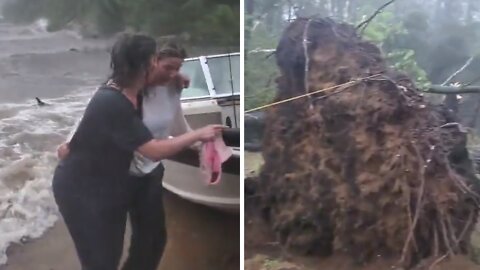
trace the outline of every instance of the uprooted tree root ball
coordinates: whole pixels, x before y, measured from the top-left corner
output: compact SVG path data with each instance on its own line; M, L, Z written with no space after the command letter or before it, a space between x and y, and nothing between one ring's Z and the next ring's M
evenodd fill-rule
M327 255L334 253L345 253L357 262L367 262L375 256L395 257L403 267L411 267L426 258L438 258L437 262L451 254L467 252L467 239L477 219L480 188L466 149L466 135L447 109L429 104L406 75L388 68L378 48L360 37L353 26L337 23L329 19L303 18L292 22L284 32L276 52L277 62L281 72L276 101L315 92L312 96L297 99L270 107L267 111L263 150L265 163L261 171L256 192L260 197L259 203L265 217L282 244L290 249L308 254Z

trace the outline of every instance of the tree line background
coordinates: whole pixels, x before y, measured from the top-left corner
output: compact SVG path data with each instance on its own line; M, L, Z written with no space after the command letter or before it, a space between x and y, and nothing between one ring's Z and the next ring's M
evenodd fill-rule
M49 22L48 31L54 31L75 25L80 27L82 34L89 36L108 36L128 29L148 33L158 37L163 36L180 36L184 42L197 46L210 47L227 47L232 51L239 51L240 37L240 0L6 0L3 9L3 17L7 20L19 23L29 23L41 18L46 18Z

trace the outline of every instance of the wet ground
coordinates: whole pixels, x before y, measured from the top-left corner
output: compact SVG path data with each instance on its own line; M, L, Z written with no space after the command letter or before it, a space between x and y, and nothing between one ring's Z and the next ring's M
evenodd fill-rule
M267 224L261 217L258 207L257 197L245 194L245 220L244 229L245 233L244 242L245 255L244 270L350 270L405 270L399 267L395 267L398 261L380 257L376 258L369 263L363 266L355 265L351 259L345 256L337 255L326 257L307 256L293 253L281 246ZM430 268L435 260L426 261L421 267L410 270L480 270L480 265L476 264L466 256L456 256L452 258L447 258ZM245 152L245 177L255 177L261 167L263 160L260 152ZM247 186L252 181L256 181L251 178L246 182ZM480 240L480 232L478 238Z
M316 270L320 269L331 270L406 270L397 266L397 260L379 257L364 265L360 265L354 264L352 260L346 256L336 255L327 257L307 256L290 252L279 244L275 237L260 217L254 203L246 197L245 214L245 253L244 270ZM447 258L434 265L434 267L429 267L434 264L435 260L425 261L423 265L410 270L480 270L480 266L474 263L466 256L456 256L452 258Z

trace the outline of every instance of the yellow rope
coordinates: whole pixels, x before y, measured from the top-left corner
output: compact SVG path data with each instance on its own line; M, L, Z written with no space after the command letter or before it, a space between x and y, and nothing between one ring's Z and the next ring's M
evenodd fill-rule
M382 75L380 74L377 74L366 77L357 79L338 85L337 85L319 90L305 94L286 99L268 104L261 106L248 110L245 111L245 113L248 113L264 109L270 107L285 103L305 97L309 96L323 92L337 88L344 86L351 85L358 83L364 80L372 78L378 76Z

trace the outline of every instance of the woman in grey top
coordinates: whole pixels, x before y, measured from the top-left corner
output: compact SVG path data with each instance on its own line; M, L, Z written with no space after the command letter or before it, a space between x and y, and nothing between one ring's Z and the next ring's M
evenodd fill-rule
M129 212L132 231L131 243L128 258L122 270L155 270L158 266L166 244L166 233L165 220L162 197L162 180L165 168L161 162L156 162L144 157L140 154L136 153L130 167L131 201ZM177 45L170 43L159 49L157 66L151 75L150 82L151 86L144 91L142 102L142 119L145 125L156 139L166 139L170 136L177 136L189 132L190 128L185 119L182 111L180 99L182 88L188 84L187 80L178 73L186 54L185 50Z

